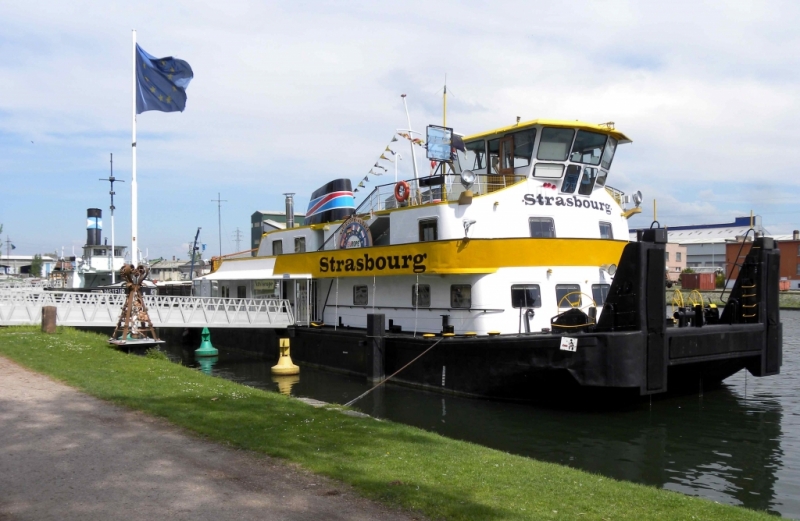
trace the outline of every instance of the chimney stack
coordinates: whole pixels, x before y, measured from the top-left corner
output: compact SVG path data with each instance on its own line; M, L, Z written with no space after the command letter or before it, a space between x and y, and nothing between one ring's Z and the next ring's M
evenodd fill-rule
M97 208L87 209L87 240L86 245L89 246L101 245L102 243L101 239L102 223L102 210Z
M286 229L290 229L294 227L293 197L294 193L285 193L286 199L285 203L286 213Z
M794 230L793 233L793 240L798 241L796 240L800 240L800 230Z

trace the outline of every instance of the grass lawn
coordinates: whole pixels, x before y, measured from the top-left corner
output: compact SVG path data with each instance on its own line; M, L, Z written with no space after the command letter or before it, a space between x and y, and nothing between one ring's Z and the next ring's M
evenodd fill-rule
M204 437L290 461L316 472L353 485L364 496L424 513L432 519L465 520L563 519L598 520L717 520L772 519L769 515L645 486L620 481L447 438L412 427L368 418L349 417L334 409L315 409L289 397L246 387L166 361L124 354L109 347L104 336L61 327L55 335L43 335L37 327L0 328L0 354L36 371L44 373L99 398L160 417Z

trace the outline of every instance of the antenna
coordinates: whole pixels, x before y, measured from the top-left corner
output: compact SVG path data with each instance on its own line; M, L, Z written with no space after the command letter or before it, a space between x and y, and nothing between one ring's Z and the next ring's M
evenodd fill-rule
M217 200L210 200L218 203L218 218L219 240L219 254L220 258L222 257L221 238L221 202L229 202L226 200L221 200L219 192Z
M114 182L124 182L124 180L116 180L113 174L113 153L110 153L110 176L107 178L100 178L101 181L110 181L110 193L109 191L111 202L110 206L111 216L111 251L109 259L109 268L111 272L112 284L115 284L115 269L114 265L115 249L114 218L114 212L115 208L114 201L114 197L115 193L114 188Z

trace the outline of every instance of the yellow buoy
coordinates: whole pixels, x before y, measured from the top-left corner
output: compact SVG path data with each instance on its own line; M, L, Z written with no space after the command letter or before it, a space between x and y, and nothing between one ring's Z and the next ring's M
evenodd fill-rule
M501 334L501 332L499 331L488 331L488 335L491 336L497 336Z
M277 375L294 375L299 374L299 367L292 362L290 355L290 342L289 338L279 338L280 356L277 364L271 368L271 373Z
M451 333L447 332L449 333L443 333L442 336L445 337L454 337L455 335L455 333Z
M425 338L433 338L437 335L430 333L426 333L422 335L424 339Z
M469 337L473 337L477 336L477 333L475 332L469 331L464 333L464 336Z

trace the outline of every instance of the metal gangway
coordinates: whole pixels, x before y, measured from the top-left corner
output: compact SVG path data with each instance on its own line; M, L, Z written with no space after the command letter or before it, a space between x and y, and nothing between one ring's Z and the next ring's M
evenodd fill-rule
M238 328L284 328L295 323L294 313L288 299L253 299L144 295L143 299L151 321L154 327L215 327ZM0 290L0 326L41 324L42 306L53 306L57 307L57 324L65 326L106 327L116 326L126 298L125 294L67 292L53 291L18 291Z

